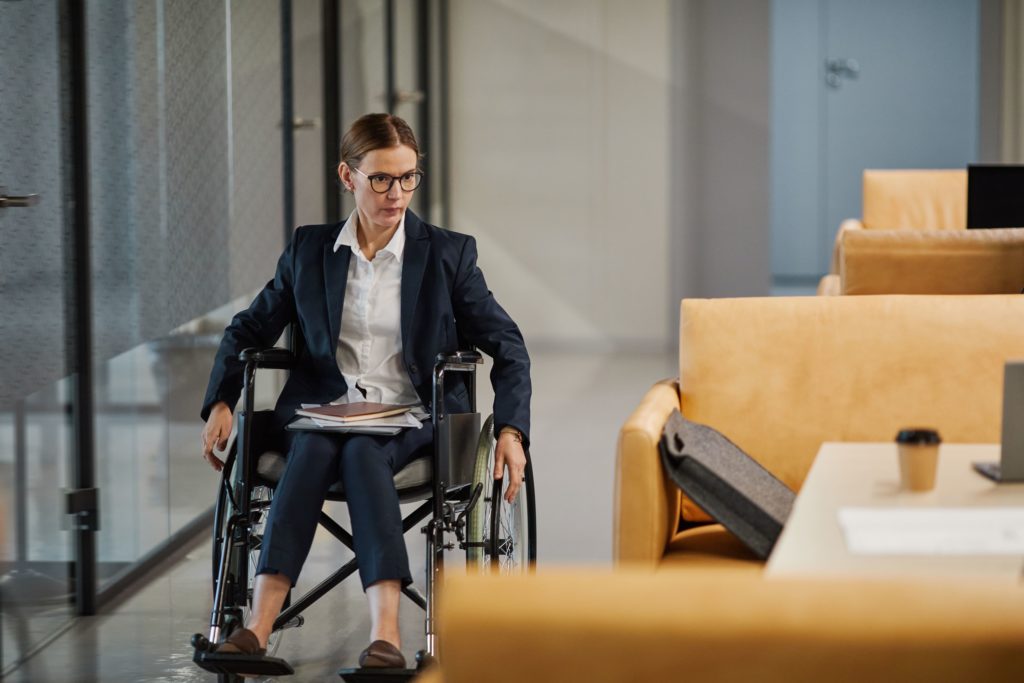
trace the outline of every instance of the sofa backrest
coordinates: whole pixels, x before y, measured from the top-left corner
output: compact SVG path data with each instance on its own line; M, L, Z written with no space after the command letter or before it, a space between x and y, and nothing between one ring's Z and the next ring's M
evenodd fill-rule
M864 230L844 232L841 238L840 253L840 290L842 294L979 294L1020 293L1024 285L1024 227L986 230L938 230L920 231L898 230Z
M966 581L956 578L930 579L853 578L849 579L773 578L714 569L689 568L686 572L548 566L541 572L512 576L453 572L446 580L440 601L439 638L444 657L433 678L417 678L418 683L519 683L523 681L638 682L751 681L762 683L864 683L870 681L1019 683L1024 665L1024 593L1019 586L975 577ZM497 667L495 633L516 644L515 657L504 657Z
M862 224L867 229L884 229L953 230L966 228L967 175L964 169L922 170L869 170L863 172Z
M680 399L682 412L690 419L717 428L795 490L799 489L821 444L826 441L891 441L899 429L911 426L934 427L947 442L999 442L1003 369L1006 359L1024 358L1024 295L965 296L890 296L811 297L684 300L681 306L680 345ZM684 499L683 518L702 518L700 511Z

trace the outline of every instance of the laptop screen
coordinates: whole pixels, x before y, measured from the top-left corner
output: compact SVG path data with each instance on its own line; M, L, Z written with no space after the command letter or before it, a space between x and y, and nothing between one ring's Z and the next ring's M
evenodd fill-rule
M1024 361L1009 360L1005 363L1002 422L1001 477L1003 481L1024 481L1024 418Z
M1024 227L1024 165L968 165L967 213L967 225L968 229L988 228Z

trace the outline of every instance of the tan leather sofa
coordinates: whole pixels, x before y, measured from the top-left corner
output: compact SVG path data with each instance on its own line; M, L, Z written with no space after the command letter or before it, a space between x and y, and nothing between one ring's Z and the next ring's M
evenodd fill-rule
M589 683L694 681L779 683L863 683L867 681L926 682L1024 681L1024 590L982 582L920 581L826 581L764 580L742 573L724 571L664 572L575 569L539 572L536 576L509 578L455 577L444 584L438 621L441 668L420 678L420 683L500 683L585 681Z
M862 181L862 218L849 218L841 223L835 239L830 273L819 281L818 295L839 294L840 247L844 234L850 231L896 230L945 231L965 230L966 224L967 173L964 169L869 169L864 171Z
M889 441L902 426L933 425L947 442L998 442L1000 437L1002 371L1007 358L1024 358L1024 295L820 297L684 300L681 307L679 384L664 380L650 390L621 429L617 457L613 555L618 564L650 567L745 566L757 574L761 566L729 533L716 524L687 529L687 524L707 519L701 511L682 497L663 473L656 445L670 410L679 407L688 418L720 430L793 489L798 491L821 444L826 441Z
M847 230L842 233L839 251L839 285L837 294L857 295L874 294L983 294L1020 293L1024 285L1024 228L1007 229L911 231L905 230Z
M686 520L700 519L700 510L684 501L661 467L657 444L669 412L678 407L691 419L717 427L795 489L799 488L823 440L887 441L904 425L935 425L948 442L997 442L1000 430L1002 369L1006 358L1024 357L1024 296L991 296L900 296L685 300L680 311L680 379L658 382L646 394L620 431L615 490L614 571L579 568L542 569L530 577L449 577L441 589L439 644L442 666L421 677L422 683L587 681L591 683L676 680L861 683L865 681L1024 681L1024 584L943 579L801 579L763 578L760 564L717 524L679 531Z

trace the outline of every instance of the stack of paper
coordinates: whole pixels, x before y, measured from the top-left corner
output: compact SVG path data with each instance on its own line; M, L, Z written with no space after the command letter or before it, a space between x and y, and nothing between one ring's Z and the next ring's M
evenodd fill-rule
M387 435L393 435L406 428L422 428L422 420L429 416L422 408L418 407L411 409L405 406L399 414L393 414L394 411L381 411L392 413L380 417L362 418L351 421L330 420L317 418L310 409L323 407L318 404L301 404L301 408L297 411L298 419L289 424L289 428L295 430L320 430L344 433L348 432L357 433Z
M407 427L418 428L422 427L422 422L411 412L405 412L397 415L376 418L360 420L356 422L347 423L314 418L310 418L313 423L322 428L327 429L340 429L360 427L392 427L403 428Z

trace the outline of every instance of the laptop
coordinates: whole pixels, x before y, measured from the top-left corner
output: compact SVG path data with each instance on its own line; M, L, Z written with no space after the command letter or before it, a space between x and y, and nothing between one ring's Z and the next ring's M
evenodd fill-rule
M1024 165L967 165L967 229L992 228L1011 228L1024 227Z
M1002 424L1001 462L973 462L974 469L983 475L998 482L1024 482L1024 360L1007 361L1005 367Z

